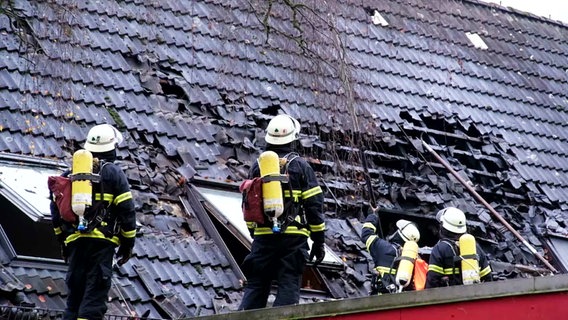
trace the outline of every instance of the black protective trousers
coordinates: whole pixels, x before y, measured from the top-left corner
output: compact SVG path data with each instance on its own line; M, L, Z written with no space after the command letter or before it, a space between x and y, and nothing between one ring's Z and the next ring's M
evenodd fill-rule
M114 253L115 245L109 241L98 239L81 238L76 240L68 245L70 250L68 272L67 270L66 282L69 292L67 300L67 306L64 313L63 320L74 320L78 318L82 319L97 320L103 319L104 315L107 310L106 302L112 279L112 264Z
M298 235L275 234L271 235L256 236L252 244L251 253L243 260L242 269L247 279L242 302L238 310L258 309L266 307L273 280L277 282L277 293L273 306L293 305L299 303L303 270L308 257L307 237Z

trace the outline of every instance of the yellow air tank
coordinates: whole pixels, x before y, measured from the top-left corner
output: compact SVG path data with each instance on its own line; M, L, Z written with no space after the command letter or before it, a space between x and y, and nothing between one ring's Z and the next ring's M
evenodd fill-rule
M395 280L400 293L403 288L408 286L412 280L413 271L414 267L414 263L418 255L418 244L414 241L406 241L403 247L402 251L399 265L397 269Z
M282 188L281 184L282 178L280 171L280 162L278 154L272 151L264 151L259 157L258 161L260 170L260 174L263 180L262 188L263 196L263 208L265 213L270 217L273 222L273 232L280 232L280 226L277 219L283 213L284 207Z
M459 239L459 246L461 262L461 269L463 284L467 285L480 282L480 274L478 258L476 250L476 240L472 235L468 234L463 234Z
M72 194L71 201L72 209L79 218L78 230L83 232L87 227L87 222L84 216L86 209L92 206L92 183L89 177L92 175L93 163L93 157L90 151L82 149L80 149L73 154L72 175Z

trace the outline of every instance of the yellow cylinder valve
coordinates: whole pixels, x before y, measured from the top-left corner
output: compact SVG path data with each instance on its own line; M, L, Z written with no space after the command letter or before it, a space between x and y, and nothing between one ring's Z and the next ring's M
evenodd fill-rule
M263 180L262 188L263 196L263 207L265 214L270 217L273 222L273 232L280 232L280 226L278 222L278 217L282 215L284 208L283 196L281 183L282 179L280 172L280 160L278 154L272 151L265 151L259 156L258 161L260 170L260 174Z
M463 234L459 239L459 246L461 262L461 269L463 284L467 285L480 282L480 274L478 258L476 248L476 240L472 235L468 234Z
M82 149L80 149L73 154L72 175L72 191L71 203L73 212L79 217L79 221L78 230L82 231L87 228L87 222L84 216L86 209L92 206L92 183L89 177L92 175L93 165L93 157L90 151Z
M414 241L406 241L403 247L400 259L400 262L397 269L395 280L400 292L402 288L406 287L411 283L413 272L414 267L414 263L418 255L418 244Z

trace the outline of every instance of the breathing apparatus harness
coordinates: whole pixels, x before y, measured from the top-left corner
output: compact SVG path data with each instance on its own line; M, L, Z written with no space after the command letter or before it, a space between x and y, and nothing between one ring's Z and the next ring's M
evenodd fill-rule
M93 172L98 171L98 174L92 173L97 178L92 180L94 182L98 182L99 184L100 199L94 201L94 204L86 210L84 217L84 228L78 230L83 233L92 232L96 227L108 238L112 238L118 229L118 223L117 219L110 219L114 221L109 221L110 216L109 211L110 203L105 206L104 193L104 184L102 180L102 174L105 167L109 162L95 158L93 160Z
M441 241L449 246L453 253L452 277L457 284L460 279L464 285L480 282L479 277L479 256L476 252L476 246L475 239L470 234L464 234L457 240L443 239ZM456 268L459 268L460 274L455 273ZM465 245L460 246L461 242ZM464 248L466 244L468 248Z
M300 223L296 219L301 209L301 196L296 202L294 196L292 187L288 173L288 168L290 163L297 158L299 158L299 154L295 152L290 152L283 156L279 161L284 162L281 171L285 178L284 184L287 184L288 188L289 195L289 199L284 202L283 214L280 216L284 218L279 221L281 230L280 232L284 233L288 226L294 226L299 229L304 228L308 228L305 217L300 217Z
M394 248L396 256L391 263L390 267L387 272L381 273L375 267L375 272L373 272L371 282L371 295L387 293L393 293L397 292L394 270L395 270L395 264L401 260L401 256L402 246L397 242L390 242L396 235L396 233L386 238L387 240L392 247Z

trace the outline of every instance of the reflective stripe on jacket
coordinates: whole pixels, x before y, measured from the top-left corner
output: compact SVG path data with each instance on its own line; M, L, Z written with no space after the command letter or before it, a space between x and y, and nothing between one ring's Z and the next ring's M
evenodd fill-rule
M375 268L379 273L382 276L389 274L395 275L398 267L398 260L395 264L395 260L400 254L400 247L396 244L391 243L386 240L379 238L376 233L377 217L375 214L371 214L366 219L362 228L362 239L365 243L367 249L373 260Z

